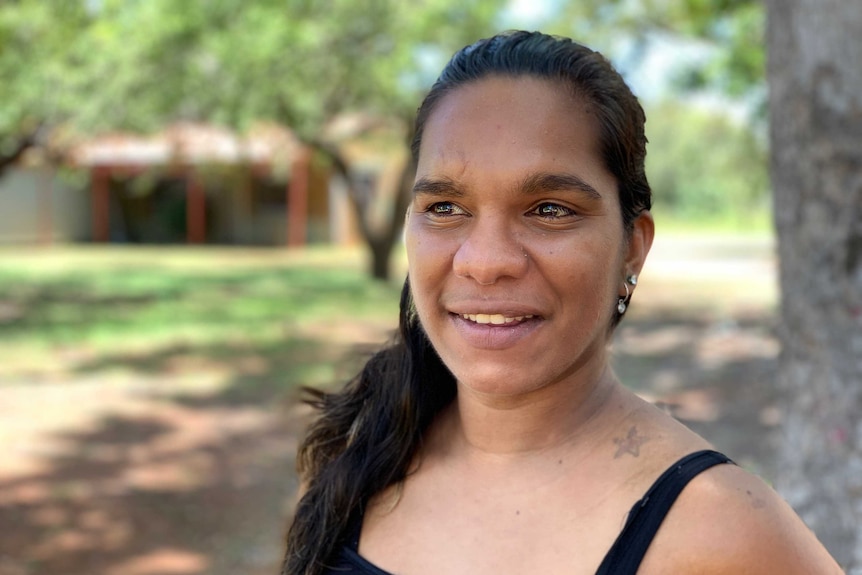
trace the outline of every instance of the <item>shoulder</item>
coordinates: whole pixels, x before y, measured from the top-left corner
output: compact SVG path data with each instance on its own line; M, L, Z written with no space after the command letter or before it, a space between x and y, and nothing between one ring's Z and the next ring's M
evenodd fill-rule
M735 465L726 464L716 466L696 476L683 491L662 525L645 558L640 572L645 574L675 572L683 573L724 574L840 575L842 571L815 536L782 498L760 479Z

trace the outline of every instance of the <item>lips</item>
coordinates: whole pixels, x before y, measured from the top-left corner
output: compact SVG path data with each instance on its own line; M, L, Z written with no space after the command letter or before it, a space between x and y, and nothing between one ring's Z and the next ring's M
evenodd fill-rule
M504 350L509 349L526 340L541 326L543 321L541 317L532 314L514 315L499 313L466 313L462 314L450 313L450 318L455 330L466 345L475 349L490 350Z

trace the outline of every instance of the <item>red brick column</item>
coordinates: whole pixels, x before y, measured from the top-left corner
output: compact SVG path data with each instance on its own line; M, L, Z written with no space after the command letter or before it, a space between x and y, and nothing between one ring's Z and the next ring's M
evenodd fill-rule
M290 181L287 190L287 247L299 247L305 245L307 231L308 201L311 155L309 150L303 149L294 160L292 164Z
M204 190L199 180L193 172L187 180L187 242L190 244L203 244L206 240L206 199Z
M91 171L92 225L92 241L104 243L109 241L109 220L110 198L110 172L109 168L103 167L93 167Z

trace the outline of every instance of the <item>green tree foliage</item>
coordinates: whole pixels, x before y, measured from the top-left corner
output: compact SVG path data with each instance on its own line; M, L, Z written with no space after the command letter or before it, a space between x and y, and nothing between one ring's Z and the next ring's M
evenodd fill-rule
M408 4L391 0L333 0L321 3L308 0L262 0L251 3L235 0L174 2L170 0L127 1L119 0L90 1L90 18L73 47L82 55L78 97L86 96L85 108L72 118L88 128L152 129L174 120L206 120L240 128L263 118L286 122L308 140L319 135L323 125L338 114L353 110L409 115L415 107L418 86L409 79L417 73L417 52L424 43L453 46L489 28L495 3L430 0ZM458 21L457 33L438 34L445 22Z
M492 32L504 0L419 0L409 3L398 0L259 0L250 3L239 0L19 0L0 3L0 78L5 108L0 108L0 153L11 162L34 140L40 126L66 126L85 131L116 130L153 131L170 122L184 120L213 122L242 130L255 121L275 121L289 126L342 176L352 197L358 197L354 171L338 147L322 138L326 126L339 115L356 111L387 118L389 130L399 142L410 138L411 117L430 78L422 62L432 61L435 72L450 54L465 43ZM365 202L355 201L361 230L372 251L374 275L383 277L387 275L389 252L398 235L405 194L401 194L382 224L376 227ZM409 162L401 182L413 180Z
M611 51L623 36L636 46L635 52L643 52L654 37L662 36L690 42L709 53L706 58L698 60L696 65L681 68L677 79L683 89L713 89L733 97L748 97L760 94L765 83L765 47L764 43L765 11L761 0L582 0L578 2L562 2L562 17L548 23L562 34L575 34Z
M63 127L87 131L115 130L152 131L177 120L212 122L242 131L254 122L272 120L289 126L341 175L353 197L358 198L355 169L337 145L325 139L325 127L340 114L357 111L383 119L394 147L411 138L411 119L421 95L450 54L464 44L504 26L499 19L507 0L330 0L323 2L308 0L187 0L17 0L0 3L0 158L3 166L15 160L26 147ZM646 47L655 34L668 34L710 44L714 56L698 67L682 70L679 77L688 88L712 87L736 97L763 83L762 6L755 0L588 0L558 2L540 27L572 36L614 54L621 39ZM745 195L764 191L760 151L752 154L752 139L724 122L701 115L695 120L666 106L651 117L680 119L672 135L657 125L651 133L650 165L659 193L678 214L716 213L729 205L751 200ZM401 193L394 202L354 202L362 233L371 249L373 274L386 277L391 246L397 241L406 194ZM406 189L413 178L409 161L400 180Z
M655 194L657 212L684 220L701 222L709 220L727 222L735 220L744 225L742 218L767 214L769 185L765 146L747 126L715 111L673 102L665 102L647 109L649 120L647 130L650 142L647 160L647 172Z
M574 36L610 54L623 74L633 74L646 64L649 51L659 45L677 47L676 70L670 79L673 90L662 103L647 102L649 149L647 166L659 213L679 220L744 225L768 221L769 193L765 131L765 8L760 0L583 0L576 2L561 1L556 17L546 23L553 32ZM710 108L692 108L690 95L706 92L714 96ZM733 121L721 108L722 102L727 110L747 109L746 122Z
M69 96L66 84L68 77L67 71L75 66L75 57L67 48L74 43L85 17L82 6L76 3L52 2L39 2L35 0L17 0L0 4L0 173L27 149L45 137L46 129L68 115L68 103L74 98Z

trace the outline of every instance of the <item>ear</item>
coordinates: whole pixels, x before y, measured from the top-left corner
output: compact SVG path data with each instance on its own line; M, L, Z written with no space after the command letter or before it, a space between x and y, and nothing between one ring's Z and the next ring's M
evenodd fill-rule
M628 243L624 264L623 278L633 274L639 275L652 245L655 230L653 217L648 210L643 210L633 223L633 228Z

